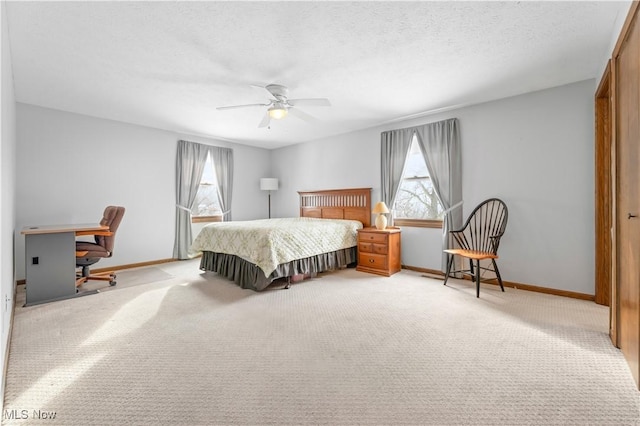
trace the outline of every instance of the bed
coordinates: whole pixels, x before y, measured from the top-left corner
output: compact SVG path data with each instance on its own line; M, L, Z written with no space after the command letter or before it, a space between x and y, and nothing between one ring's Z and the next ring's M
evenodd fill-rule
M313 276L318 273L343 268L357 262L357 230L371 225L371 188L328 190L299 192L300 204L300 217L214 223L205 226L194 240L191 250L202 253L200 269L216 273L233 281L241 287L259 291L266 289L275 280L286 279L288 289L292 279L297 280L303 276Z

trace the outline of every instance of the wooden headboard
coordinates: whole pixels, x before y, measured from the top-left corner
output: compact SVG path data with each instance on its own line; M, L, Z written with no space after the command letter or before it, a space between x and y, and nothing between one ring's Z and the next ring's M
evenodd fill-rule
M355 189L321 190L319 191L299 191L300 201L300 216L305 217L358 220L366 227L371 226L371 188L357 188Z

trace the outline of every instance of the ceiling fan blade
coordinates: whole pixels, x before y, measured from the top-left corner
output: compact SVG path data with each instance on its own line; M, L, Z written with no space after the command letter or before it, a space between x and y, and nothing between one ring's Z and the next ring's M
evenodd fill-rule
M250 88L251 87L262 90L262 91L266 92L267 96L271 99L276 99L273 94L266 86L262 86L258 85L250 84Z
M264 116L261 122L259 123L258 128L261 128L268 127L270 123L270 117L267 111Z
M319 121L314 117L296 108L292 107L288 109L288 113L298 118L308 122L314 122Z
M309 99L289 99L288 102L291 105L298 106L302 105L307 106L332 106L329 100L325 98L311 98Z
M240 105L228 106L218 107L215 109L220 110L224 110L240 108L251 107L256 107L258 106L263 107L268 106L271 104L248 104L244 105Z

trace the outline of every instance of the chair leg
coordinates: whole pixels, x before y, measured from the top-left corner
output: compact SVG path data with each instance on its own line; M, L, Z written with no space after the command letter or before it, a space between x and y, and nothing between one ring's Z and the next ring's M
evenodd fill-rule
M470 269L471 276L472 275L474 275L474 268L473 259L469 259Z
M85 277L77 277L76 280L76 287L78 287L85 283L87 280L87 278Z
M479 260L476 260L476 271L475 275L476 287L476 292L477 298L479 298L480 290L480 271Z
M495 259L492 259L493 266L502 292L504 292L504 288L502 280L500 275L499 270L495 261Z
M450 272L452 265L454 257L454 255L452 254L448 254L447 270L446 272L445 279L443 285L446 285Z

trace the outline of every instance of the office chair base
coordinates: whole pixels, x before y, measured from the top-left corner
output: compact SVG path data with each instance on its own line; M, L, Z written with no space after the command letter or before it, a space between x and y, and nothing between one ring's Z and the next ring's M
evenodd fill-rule
M78 287L90 280L108 281L110 286L114 286L118 283L115 281L116 275L114 272L110 271L109 272L105 272L97 274L91 274L87 276L77 275L76 282L76 287Z

